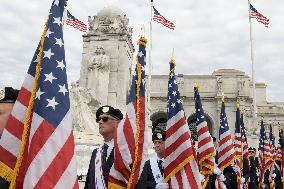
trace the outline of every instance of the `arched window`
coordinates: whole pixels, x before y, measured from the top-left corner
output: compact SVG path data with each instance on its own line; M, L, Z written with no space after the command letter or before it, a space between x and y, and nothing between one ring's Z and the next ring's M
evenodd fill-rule
M188 125L191 132L191 134L192 140L197 141L198 139L197 132L196 119L196 115L195 113L190 116L189 117L187 121L188 121ZM208 128L211 135L212 136L213 136L212 133L212 123L210 117L207 115L205 115L205 116L207 123Z

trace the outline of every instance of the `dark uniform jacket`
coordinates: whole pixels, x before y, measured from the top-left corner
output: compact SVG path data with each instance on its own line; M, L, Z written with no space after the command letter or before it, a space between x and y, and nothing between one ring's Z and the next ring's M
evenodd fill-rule
M9 187L9 185L10 183L6 181L2 178L0 176L0 189L8 189Z
M276 176L274 180L275 182L275 189L283 189L283 185L281 177L281 162L280 160L276 160L275 163L278 165L278 168L276 166L275 164L275 172ZM280 169L280 172L279 169L278 170L279 167Z
M226 179L225 184L227 188L228 189L236 189L237 183L237 176L234 170L230 164L229 166L224 169L223 172L224 175Z
M216 183L217 175L215 174L213 174L209 176L209 179L207 184L205 188L206 189L215 189L215 181Z
M83 189L94 189L95 187L95 162L97 151L99 149L95 149L92 154L90 162L89 167L85 184L85 188ZM105 165L102 165L103 172L104 176L104 181L105 179L106 186L108 186L108 179L111 167L112 167L114 160L114 150L113 148L107 160Z
M245 183L247 184L249 180L250 176L250 163L248 159L244 158L243 161L243 173L242 177L245 179Z
M258 189L258 183L259 185L257 173L258 167L258 159L254 157L249 157L250 165L250 176L248 188L251 189Z
M270 171L268 170L266 170L264 174L264 180L265 188L263 189L270 189L270 181L269 183Z
M135 188L136 189L155 189L155 188L157 184L153 175L151 167L150 160L147 160L144 165L143 170L141 174L140 178ZM163 173L162 174L163 176Z

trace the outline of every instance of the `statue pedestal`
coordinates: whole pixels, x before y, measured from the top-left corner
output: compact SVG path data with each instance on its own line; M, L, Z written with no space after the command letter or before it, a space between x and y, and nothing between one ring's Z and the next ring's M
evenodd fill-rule
M99 133L87 132L82 132L74 131L75 143L75 149L77 164L77 174L80 175L86 175L88 170L90 160L92 153L92 151L96 148L97 148L103 143L103 139Z

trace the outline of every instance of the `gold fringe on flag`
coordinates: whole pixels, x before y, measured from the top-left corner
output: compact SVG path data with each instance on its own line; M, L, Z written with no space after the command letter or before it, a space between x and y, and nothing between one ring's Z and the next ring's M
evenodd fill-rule
M11 181L13 177L13 170L8 166L2 162L0 162L0 177L9 182L11 182Z

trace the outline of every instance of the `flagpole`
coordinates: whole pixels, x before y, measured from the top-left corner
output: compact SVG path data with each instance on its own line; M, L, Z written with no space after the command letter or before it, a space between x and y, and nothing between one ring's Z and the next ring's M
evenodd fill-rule
M65 0L64 11L63 10L62 24L62 30L64 30L65 23L67 11L67 4L68 0Z
M149 62L148 83L147 100L147 109L149 113L149 117L150 117L151 107L150 102L150 98L151 82L152 66L152 29L153 7L153 0L151 0L151 12L150 16L151 14L150 23L150 41L149 58ZM149 119L150 121L150 118Z
M250 38L251 54L251 67L253 87L253 128L254 128L256 124L257 114L256 97L255 81L255 77L254 60L254 56L253 41L252 30L251 15L250 4L250 0L248 0L249 13L249 17L250 33Z

